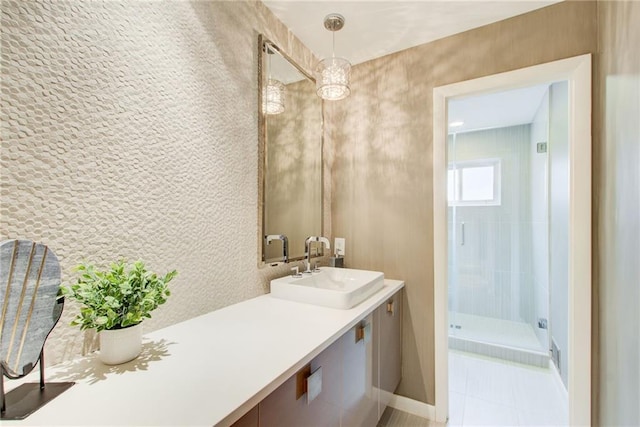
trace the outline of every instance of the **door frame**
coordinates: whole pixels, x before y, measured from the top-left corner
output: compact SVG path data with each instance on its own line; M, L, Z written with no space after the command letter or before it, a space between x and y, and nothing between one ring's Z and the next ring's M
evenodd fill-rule
M447 122L447 99L475 95L562 80L568 81L569 91L569 255L569 303L568 310L569 328L568 359L570 368L568 373L569 425L591 425L591 254L592 250L591 227L591 184L592 180L591 155L591 130L592 110L591 77L591 54L578 56L434 88L433 93L433 193L434 215L433 219L435 364L435 421L444 422L448 417L449 396L448 373L448 329L447 234L447 166L446 160Z

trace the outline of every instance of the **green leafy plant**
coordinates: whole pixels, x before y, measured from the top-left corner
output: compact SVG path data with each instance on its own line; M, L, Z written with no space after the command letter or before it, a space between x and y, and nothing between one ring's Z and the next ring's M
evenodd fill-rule
M124 260L111 264L109 268L102 270L91 264L83 263L74 268L79 274L76 284L61 287L61 295L77 301L81 304L80 312L71 323L83 329L95 329L99 331L107 329L119 329L139 323L145 318L151 318L150 312L166 302L170 293L168 284L178 273L174 270L161 277L154 273L147 271L142 261L137 261L130 265Z

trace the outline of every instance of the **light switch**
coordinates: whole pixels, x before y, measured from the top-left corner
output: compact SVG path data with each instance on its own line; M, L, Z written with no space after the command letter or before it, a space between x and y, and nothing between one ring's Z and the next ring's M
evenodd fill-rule
M337 237L334 240L334 253L337 255L344 256L345 254L345 250L346 242L345 238L341 238Z

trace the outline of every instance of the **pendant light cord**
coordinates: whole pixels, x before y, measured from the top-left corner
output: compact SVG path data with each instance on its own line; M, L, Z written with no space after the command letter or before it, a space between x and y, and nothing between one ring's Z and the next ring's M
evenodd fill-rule
M335 30L333 30L332 33L332 58L335 58Z

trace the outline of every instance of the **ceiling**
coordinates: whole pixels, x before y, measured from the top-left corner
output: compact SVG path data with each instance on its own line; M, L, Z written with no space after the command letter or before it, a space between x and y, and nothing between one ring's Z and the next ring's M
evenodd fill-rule
M468 0L369 1L363 0L346 1L334 0L317 1L307 0L263 0L264 4L320 59L331 55L332 33L324 28L323 21L328 13L341 13L345 18L345 27L335 34L336 55L346 58L354 65L392 53L505 19L556 3L562 0L504 0L500 1ZM458 132L531 123L548 85L539 86L451 101L449 113L450 121L464 121L464 125L450 129ZM287 68L294 69L284 61L278 61L274 54L273 67L275 75L287 82L295 81L301 77L297 74L287 77Z
M463 98L450 100L448 106L449 133L474 130L496 128L532 123L536 113L550 84L543 84L523 88ZM460 125L451 126L456 122L464 122Z
M343 29L335 33L336 56L347 58L353 65L392 53L528 12L555 3L561 0L506 0L500 1L462 0L378 1L357 0L353 1L327 0L323 1L291 0L263 0L264 4L314 53L320 58L331 56L332 33L323 27L324 16L330 13L341 13L345 18L345 25Z

